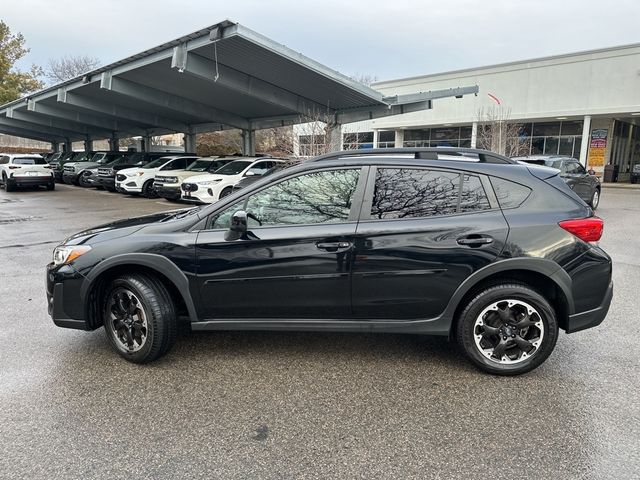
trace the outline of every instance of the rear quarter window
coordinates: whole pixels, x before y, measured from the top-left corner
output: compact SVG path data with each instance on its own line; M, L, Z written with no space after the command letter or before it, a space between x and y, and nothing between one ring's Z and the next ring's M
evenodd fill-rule
M515 208L519 207L529 196L531 193L531 189L523 185L510 181L495 177L489 177L499 204L502 209Z

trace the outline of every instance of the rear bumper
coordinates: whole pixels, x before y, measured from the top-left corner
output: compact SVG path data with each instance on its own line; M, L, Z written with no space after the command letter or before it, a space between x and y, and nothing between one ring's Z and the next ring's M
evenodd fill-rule
M50 176L24 176L12 177L8 180L13 184L17 186L27 186L48 185L54 183L54 177L49 175Z
M599 306L594 309L571 315L568 317L566 332L569 333L573 333L600 325L607 315L613 296L613 282L610 282L602 302Z

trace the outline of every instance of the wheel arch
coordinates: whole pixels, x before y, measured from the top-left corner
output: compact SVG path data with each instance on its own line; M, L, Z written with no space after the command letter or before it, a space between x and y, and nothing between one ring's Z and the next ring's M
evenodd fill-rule
M198 321L197 310L191 294L187 277L175 264L165 257L157 254L139 253L133 253L114 256L96 265L87 276L81 287L80 296L86 310L86 317L89 328L95 328L99 326L97 318L99 301L103 293L103 289L106 285L106 281L116 275L126 273L144 273L155 275L169 290L178 307L183 306L192 322Z
M556 311L560 328L566 329L568 316L574 313L574 302L571 287L571 277L556 263L550 260L531 258L519 258L502 260L487 266L468 277L458 288L451 298L444 315L451 319L451 325L450 334L455 331L455 325L461 311L465 306L467 301L481 289L505 280L517 281L528 284L546 297L550 302Z

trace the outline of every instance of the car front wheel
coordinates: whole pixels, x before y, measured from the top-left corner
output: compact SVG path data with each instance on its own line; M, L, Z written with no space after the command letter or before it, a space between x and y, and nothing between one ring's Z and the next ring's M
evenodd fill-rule
M114 349L126 360L136 363L148 363L167 353L174 343L176 335L176 312L171 296L164 285L154 277L140 274L129 274L115 278L106 290L103 306L103 322L108 340Z
M459 317L457 325L457 338L461 347L472 363L482 370L497 375L515 375L525 373L536 368L544 362L554 349L558 335L558 325L554 310L545 298L527 285L509 282L489 287L480 292L469 301Z

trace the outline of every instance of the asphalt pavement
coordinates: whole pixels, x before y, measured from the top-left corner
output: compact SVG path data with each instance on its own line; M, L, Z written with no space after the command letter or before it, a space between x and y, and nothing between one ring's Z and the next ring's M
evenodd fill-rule
M493 377L475 370L452 344L441 338L380 334L245 332L181 333L171 354L146 367L128 363L112 352L101 329L91 333L55 328L47 314L43 272L55 246L70 233L115 219L175 208L176 204L60 185L54 192L36 191L0 192L0 479L176 478L265 479L429 478L640 479L640 299L640 190L605 189L598 214L606 220L602 245L614 258L615 295L609 316L600 327L571 335L561 334L555 352L538 370L516 378Z

